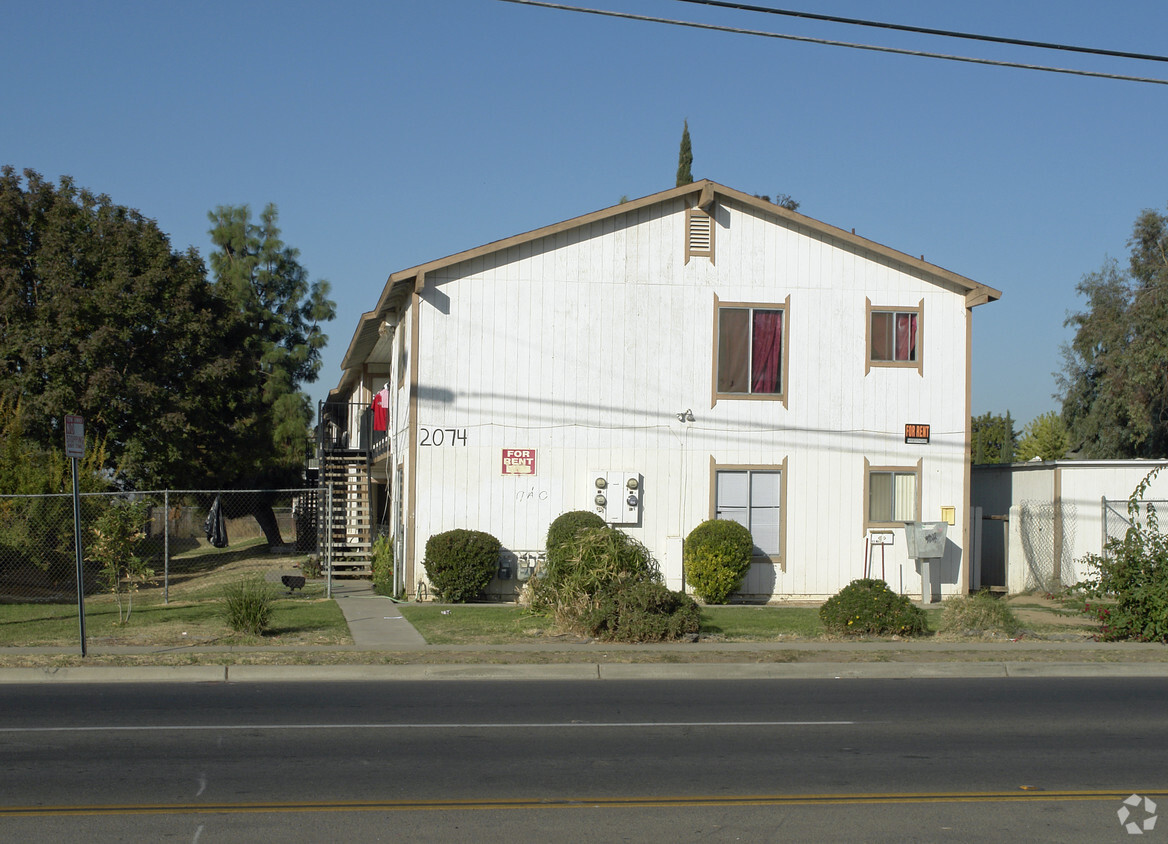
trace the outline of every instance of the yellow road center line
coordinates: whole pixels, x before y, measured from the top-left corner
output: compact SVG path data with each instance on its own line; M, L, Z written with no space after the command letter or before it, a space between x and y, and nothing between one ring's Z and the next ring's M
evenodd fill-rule
M318 812L484 811L589 808L675 808L698 807L910 804L919 803L1009 803L1124 800L1133 793L1168 798L1168 789L1135 788L1128 790L1025 790L968 792L797 794L724 796L575 797L519 800L485 799L226 803L124 804L56 806L0 806L0 818L55 816L176 814L291 813Z

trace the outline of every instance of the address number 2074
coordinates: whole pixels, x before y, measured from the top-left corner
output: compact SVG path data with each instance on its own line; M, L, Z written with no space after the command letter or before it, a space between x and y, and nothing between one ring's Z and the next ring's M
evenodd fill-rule
M439 447L444 445L453 446L459 445L467 446L467 429L453 429L420 427L421 435L419 446L432 446Z

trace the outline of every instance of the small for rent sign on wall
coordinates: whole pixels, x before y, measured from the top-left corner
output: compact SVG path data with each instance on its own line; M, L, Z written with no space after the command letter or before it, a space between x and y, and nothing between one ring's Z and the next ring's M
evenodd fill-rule
M502 449L502 475L534 475L536 471L536 451L532 449Z

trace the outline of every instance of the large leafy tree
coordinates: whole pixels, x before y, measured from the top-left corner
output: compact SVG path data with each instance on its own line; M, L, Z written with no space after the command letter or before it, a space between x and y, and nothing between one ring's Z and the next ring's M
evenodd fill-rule
M1016 435L1010 412L1003 416L988 412L980 416L972 417L972 462L977 464L1013 463L1016 444Z
M1069 445L1067 430L1061 417L1053 410L1037 417L1026 425L1023 437L1018 445L1018 460L1027 461L1037 458L1044 461L1059 460L1065 456Z
M87 438L105 444L104 472L131 488L267 488L299 484L312 408L300 385L315 379L326 338L318 325L336 312L325 282L310 284L296 252L281 241L272 205L254 224L246 208L221 208L212 213L214 282L196 250L175 251L153 220L78 187L66 176L55 185L29 169L20 174L5 166L0 174L0 402L18 410L20 436L45 449L61 450L61 417L68 412L85 415ZM281 542L270 505L254 499L248 505L272 543Z
M1066 324L1075 328L1075 336L1063 349L1064 364L1059 379L1063 418L1070 433L1070 444L1092 458L1168 457L1168 216L1146 209L1134 223L1127 269L1110 259L1100 270L1084 277L1076 289L1086 300L1086 310L1068 317Z
M234 341L245 329L207 282L203 263L194 249L177 253L153 220L82 188L65 176L55 185L29 169L19 176L11 166L0 171L0 396L20 409L21 435L45 448L61 449L61 417L68 412L85 416L88 437L106 443L106 469L126 484L140 488L201 485L212 479L224 442L231 442L231 417L224 409L240 386L243 360Z

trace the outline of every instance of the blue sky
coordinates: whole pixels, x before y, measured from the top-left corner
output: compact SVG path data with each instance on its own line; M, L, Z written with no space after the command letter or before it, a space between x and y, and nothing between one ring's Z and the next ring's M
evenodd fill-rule
M1081 307L1074 285L1110 256L1125 261L1132 222L1142 209L1168 206L1163 140L1168 136L1168 87L956 63L605 18L488 0L417 2L8 2L2 5L8 35L0 59L0 161L56 179L63 174L157 220L176 248L210 249L206 212L222 204L278 205L282 230L313 278L329 279L338 308L314 399L338 383L340 362L361 313L373 307L389 272L673 186L682 121L688 118L694 147L694 174L755 194L791 193L805 213L1003 290L1003 300L975 310L973 412L1011 412L1020 424L1052 408L1066 314ZM946 29L1162 54L1168 6L1160 0L1106 4L1081 0L983 0L955 4L905 0L756 0L763 5ZM882 31L696 6L671 0L589 0L578 5L816 37L1168 79L1168 64L1093 57Z

